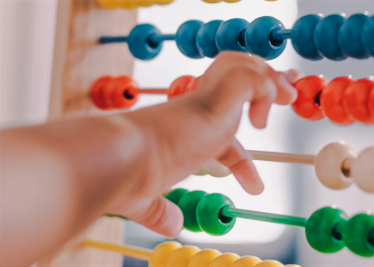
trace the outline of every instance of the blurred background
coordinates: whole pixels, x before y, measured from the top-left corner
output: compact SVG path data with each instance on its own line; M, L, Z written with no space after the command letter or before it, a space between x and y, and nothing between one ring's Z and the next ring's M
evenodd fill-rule
M54 38L56 0L0 0L0 127L4 129L13 126L42 123L47 119ZM190 177L177 186L193 190L204 190L210 193L219 192L229 196L239 208L308 217L317 209L335 204L344 210L350 215L367 210L374 210L374 197L353 186L343 191L332 191L322 186L316 178L313 167L309 166L264 162L255 162L267 189L261 196L249 196L243 191L233 177L219 179L210 177ZM263 259L276 259L284 263L296 263L306 267L329 267L333 266L346 267L365 267L374 265L373 259L364 259L354 255L346 249L331 255L320 254L310 248L306 241L303 229L259 222L245 221L239 219L233 231L225 236L217 237L183 231L178 240L183 243L196 245L203 248L210 247L216 248L224 252L235 252L241 255L253 254ZM347 15L366 12L374 13L374 0L278 0L278 2L268 2L261 0L246 0L233 4L208 4L198 0L176 0L172 5L139 9L139 23L148 22L156 25L164 33L174 33L180 24L189 19L197 19L206 22L215 19L243 18L250 21L260 16L269 15L278 18L286 27L291 28L297 18L310 13L320 14L343 13ZM290 107L273 107L270 116L268 126L265 130L256 130L249 123L247 117L248 105L243 110L243 117L237 137L247 149L295 153L315 154L326 144L341 140L345 141L358 151L374 143L374 127L357 124L347 127L338 126L327 120L308 122L298 117ZM211 63L211 59L192 60L185 57L178 51L174 42L165 43L162 53L155 59L149 62L136 61L134 75L140 87L167 87L176 78L183 75L201 75ZM277 59L269 62L276 70L299 69L306 75L324 75L328 80L339 76L352 75L356 79L374 76L374 58L362 61L351 59L341 62L335 62L327 60L316 62L305 60L298 56L289 43L285 52ZM151 248L165 239L134 223L127 222L124 242ZM154 104L165 102L167 97L159 96L142 96L135 109ZM146 266L146 263L125 259L124 266Z

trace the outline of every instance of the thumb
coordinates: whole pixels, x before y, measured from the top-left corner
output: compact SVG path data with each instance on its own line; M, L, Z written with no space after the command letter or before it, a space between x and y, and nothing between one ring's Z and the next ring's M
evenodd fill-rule
M165 197L161 195L142 201L142 205L135 211L130 214L123 214L129 219L146 227L151 230L156 232L162 235L173 238L178 236L183 228L183 215L179 207L165 198Z

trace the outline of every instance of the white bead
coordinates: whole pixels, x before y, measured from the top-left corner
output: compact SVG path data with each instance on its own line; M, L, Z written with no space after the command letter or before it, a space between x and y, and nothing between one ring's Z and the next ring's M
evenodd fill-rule
M361 189L365 191L370 193L374 193L374 146L372 146L367 148L358 155L357 159L354 160L352 164L351 169L352 178Z
M353 159L356 157L356 152L349 146L343 142L338 142L327 145L323 148L318 154L315 159L315 171L318 178L322 184L329 188L334 189L343 189L349 187L353 183L353 179L345 176L343 172L343 165L346 160Z
M217 160L214 159L207 162L202 165L202 169L208 174L214 177L219 177L217 178L224 177L225 177L231 174L230 170L225 166L217 161Z

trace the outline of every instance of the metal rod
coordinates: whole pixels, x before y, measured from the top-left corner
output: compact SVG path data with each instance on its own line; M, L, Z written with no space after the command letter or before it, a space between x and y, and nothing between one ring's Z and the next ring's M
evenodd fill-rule
M290 39L291 37L291 31L293 30L283 29L276 29L272 31L270 37L273 40L281 40Z
M260 151L248 150L248 152L252 157L254 160L269 161L275 162L290 163L302 164L313 165L315 164L315 156L313 155L308 155L296 154L286 153L270 152Z
M274 214L270 213L259 212L255 211L244 210L228 207L230 206L226 206L222 208L220 216L235 218L234 217L240 218L260 221L288 225L296 226L301 227L305 227L306 223L307 220L304 218L291 216Z

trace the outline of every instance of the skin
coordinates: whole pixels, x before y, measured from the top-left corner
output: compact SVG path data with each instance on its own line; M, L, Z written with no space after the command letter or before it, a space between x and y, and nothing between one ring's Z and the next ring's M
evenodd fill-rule
M285 105L295 101L297 92L290 84L297 80L301 74L295 71L284 73L275 72L260 58L239 53L225 52L220 55L201 78L198 87L195 91L166 103L123 114L100 117L80 118L52 122L42 125L5 130L0 132L0 177L1 181L0 210L0 266L27 266L57 249L85 229L98 218L107 213L122 215L159 233L169 237L176 237L183 227L183 215L177 206L161 197L169 188L195 171L204 163L215 158L230 169L244 189L250 194L257 195L264 191L264 186L249 156L234 136L238 128L244 102L250 102L249 118L255 128L265 128L270 107L274 103Z

